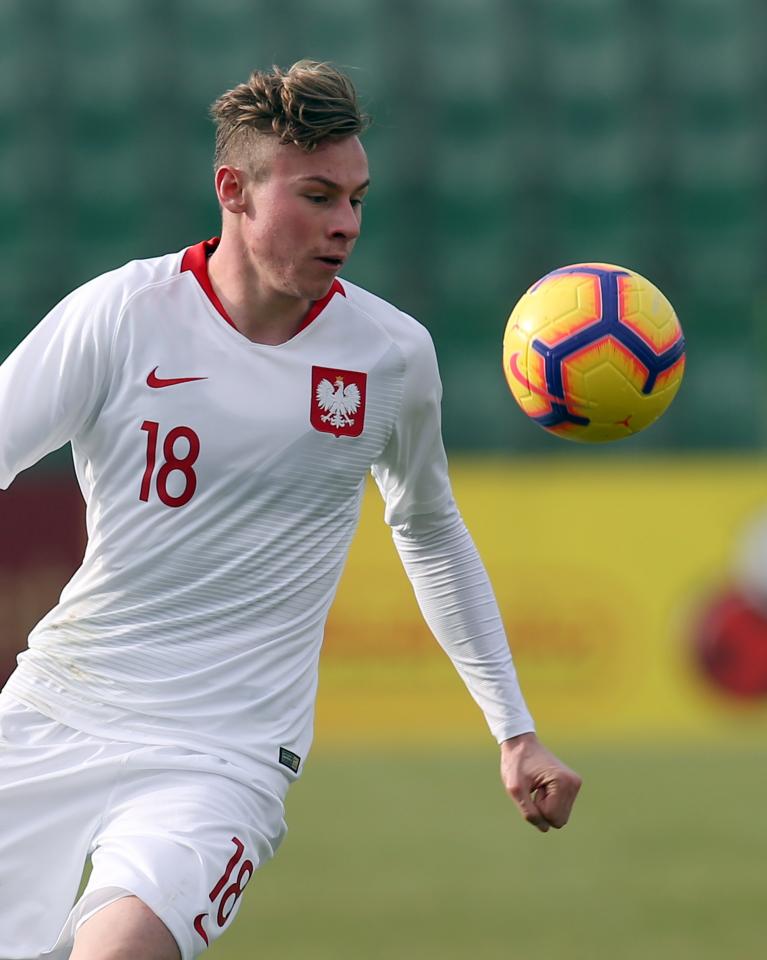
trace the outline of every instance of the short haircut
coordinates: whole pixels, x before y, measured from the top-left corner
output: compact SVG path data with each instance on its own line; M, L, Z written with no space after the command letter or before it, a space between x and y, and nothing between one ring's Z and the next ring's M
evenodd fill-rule
M258 142L262 136L275 137L283 144L292 143L309 154L322 142L339 140L362 133L369 123L369 117L361 112L355 87L349 78L330 63L301 59L285 71L275 66L271 72L254 71L248 80L221 95L212 105L210 112L216 126L214 170L225 164L250 168L258 153Z

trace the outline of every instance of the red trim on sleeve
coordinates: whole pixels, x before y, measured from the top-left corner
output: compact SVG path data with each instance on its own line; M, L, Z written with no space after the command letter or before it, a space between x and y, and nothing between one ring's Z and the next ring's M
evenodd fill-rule
M233 321L229 316L213 289L208 272L208 259L219 245L220 238L215 237L187 248L183 256L181 264L181 272L191 271L214 307L227 323L237 329ZM334 279L329 291L323 298L312 303L297 332L301 331L311 324L321 313L336 293L346 297L345 290L338 279Z

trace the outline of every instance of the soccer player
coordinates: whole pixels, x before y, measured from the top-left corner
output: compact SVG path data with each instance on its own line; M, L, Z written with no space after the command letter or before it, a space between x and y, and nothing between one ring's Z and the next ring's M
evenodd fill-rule
M81 286L54 308L0 368L0 486L68 440L87 507L88 546L82 563L56 606L35 628L0 698L0 956L6 960L173 960L195 958L231 924L253 871L274 854L284 834L284 794L302 770L310 747L321 635L357 520L366 476L371 469L385 501L385 516L427 622L459 671L500 745L502 782L526 819L542 831L566 824L580 779L540 744L520 691L491 586L451 495L440 428L440 382L431 338L414 318L338 276L359 236L369 168L359 136L365 126L350 79L329 65L302 60L287 71L258 72L216 101L215 186L222 213L222 236L155 259L135 261ZM86 856L92 859L91 880L73 905Z

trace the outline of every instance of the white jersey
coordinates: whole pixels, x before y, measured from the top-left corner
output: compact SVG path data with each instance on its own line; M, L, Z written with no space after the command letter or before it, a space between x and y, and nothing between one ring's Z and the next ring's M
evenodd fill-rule
M36 626L6 688L14 697L75 728L121 740L184 746L229 760L249 776L265 765L293 777L310 747L319 656L324 626L356 525L366 476L371 468L386 502L386 522L405 531L414 518L436 516L453 508L438 414L441 390L433 346L426 330L408 315L350 283L335 281L326 299L314 304L299 334L279 346L255 344L238 332L215 297L206 271L213 240L169 256L134 262L87 283L63 300L0 367L0 488L51 450L71 440L77 477L87 504L88 544L82 565L65 588L58 605ZM493 648L492 676L472 678L472 665L460 669L499 739L532 728L504 641Z

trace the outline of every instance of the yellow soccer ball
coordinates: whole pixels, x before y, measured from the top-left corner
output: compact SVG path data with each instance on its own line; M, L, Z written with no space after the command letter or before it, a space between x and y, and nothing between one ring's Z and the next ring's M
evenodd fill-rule
M555 269L533 284L517 303L507 322L503 346L504 371L509 387L524 413L543 428L566 439L588 442L604 442L624 438L643 430L662 415L679 389L685 367L685 340L673 306L653 284L630 269L603 263L582 263Z

